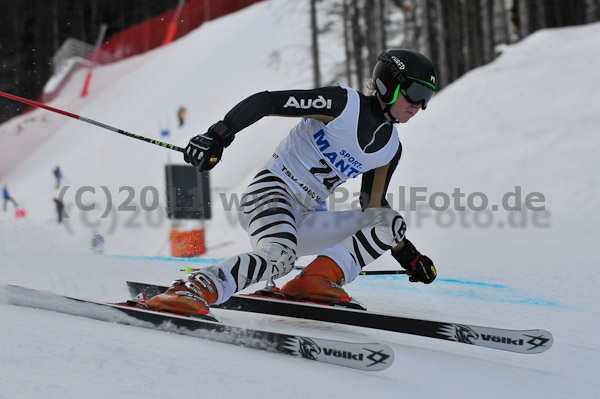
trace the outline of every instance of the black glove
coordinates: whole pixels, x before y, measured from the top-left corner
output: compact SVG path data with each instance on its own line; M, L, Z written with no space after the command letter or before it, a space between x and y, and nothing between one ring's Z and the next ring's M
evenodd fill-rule
M223 149L232 143L234 138L234 134L223 121L219 121L208 129L208 133L195 136L189 142L184 152L184 160L189 163L197 167L199 171L206 171L210 170L221 160Z
M413 244L404 237L404 246L400 250L394 253L392 250L392 255L408 273L410 282L421 282L427 284L429 284L435 280L437 273L432 261L429 257L420 254L416 249Z

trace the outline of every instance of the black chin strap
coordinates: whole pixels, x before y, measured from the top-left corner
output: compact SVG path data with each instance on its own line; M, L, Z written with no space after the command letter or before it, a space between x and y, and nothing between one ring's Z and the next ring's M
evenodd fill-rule
M389 117L390 121L387 122L390 124L399 123L399 121L391 114L391 110L392 104L386 104L386 106L383 110L383 113L388 115L387 116Z
M391 110L392 104L386 104L382 111L383 114L388 116L389 120L385 122L388 124L400 123L399 122L391 113ZM374 94L374 102L378 104L376 105L381 108L381 103L385 103L381 98L378 92L377 92L375 93Z

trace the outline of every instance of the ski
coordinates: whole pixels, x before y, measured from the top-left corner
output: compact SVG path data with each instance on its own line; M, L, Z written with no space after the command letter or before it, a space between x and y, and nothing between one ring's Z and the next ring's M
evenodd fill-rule
M371 312L363 310L338 307L319 303L290 300L285 300L249 294L235 294L225 303L218 305L213 305L212 308L250 312L328 322L396 332L444 340L519 353L528 354L543 353L553 345L553 337L550 332L541 329L519 330L487 327L404 317L397 315ZM149 298L165 291L169 287L128 281L127 285L132 296L142 293Z
M387 369L394 361L393 349L387 345L378 343L358 343L302 336L238 327L200 318L146 309L137 306L131 301L123 303L105 303L64 296L17 286L3 286L9 304L52 311L104 321L192 336L218 342L266 351L366 371L377 371Z

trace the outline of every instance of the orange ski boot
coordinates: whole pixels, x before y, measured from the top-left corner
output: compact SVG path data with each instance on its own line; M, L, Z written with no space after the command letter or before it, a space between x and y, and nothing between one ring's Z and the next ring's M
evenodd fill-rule
M167 291L159 295L153 297L146 301L145 305L153 309L188 315L204 315L209 314L209 305L213 303L217 300L218 296L217 290L212 280L200 273L193 273L188 276L187 280L174 280Z
M345 290L340 287L343 283L344 275L342 269L330 258L323 256L319 256L301 271L301 273L282 287L280 293L291 298L317 301L336 302L349 302L352 300Z

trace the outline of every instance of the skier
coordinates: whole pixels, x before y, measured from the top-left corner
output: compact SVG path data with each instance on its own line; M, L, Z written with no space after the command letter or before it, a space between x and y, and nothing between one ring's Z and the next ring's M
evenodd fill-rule
M7 205L8 202L12 202L15 207L15 209L18 205L15 200L11 197L8 191L6 186L3 186L2 194L3 198L3 211L6 211Z
M436 90L436 71L430 60L420 53L409 50L389 50L378 57L369 86L372 95L367 96L341 84L309 90L295 90L257 93L240 102L205 133L192 138L184 151L184 159L202 171L210 170L220 161L223 149L229 146L238 132L266 116L282 116L302 118L277 148L262 170L254 178L243 195L239 217L241 225L249 235L253 251L231 257L220 263L190 274L186 280L176 280L166 292L145 302L151 308L186 314L207 314L210 305L224 303L236 292L260 281L272 281L291 272L297 256L319 254L298 276L284 285L279 292L292 298L334 302L348 302L352 299L342 287L355 279L363 268L387 251L406 269L411 282L432 283L436 277L436 270L430 258L421 254L405 236L406 225L401 215L390 207L385 198L388 185L401 155L401 146L395 124L408 122L420 109L425 109ZM362 174L360 210L315 212L319 206L338 185Z

